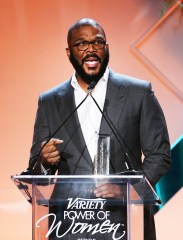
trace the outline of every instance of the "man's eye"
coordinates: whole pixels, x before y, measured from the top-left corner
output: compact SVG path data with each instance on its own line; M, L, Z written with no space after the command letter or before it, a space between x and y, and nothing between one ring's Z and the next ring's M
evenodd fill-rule
M93 41L93 44L96 45L102 42L98 40L97 41Z
M88 44L87 42L81 42L77 44L80 46L84 46Z
M93 42L94 45L103 44L105 42L102 40L97 40Z

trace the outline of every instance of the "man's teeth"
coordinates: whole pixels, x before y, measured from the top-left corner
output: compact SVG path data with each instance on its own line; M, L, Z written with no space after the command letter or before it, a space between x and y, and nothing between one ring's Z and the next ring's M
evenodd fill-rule
M89 61L85 61L86 65L89 67L95 67L98 63L98 61L96 60L87 60Z

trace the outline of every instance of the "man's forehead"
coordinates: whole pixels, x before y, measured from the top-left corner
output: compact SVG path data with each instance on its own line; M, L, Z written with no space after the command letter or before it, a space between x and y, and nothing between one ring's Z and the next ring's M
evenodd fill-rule
M78 26L78 27L73 29L72 32L71 36L70 37L70 41L72 41L76 39L76 38L79 39L81 38L82 39L89 37L103 38L105 39L104 33L103 32L101 28L97 26L89 25L83 25L85 26L81 25L83 26Z

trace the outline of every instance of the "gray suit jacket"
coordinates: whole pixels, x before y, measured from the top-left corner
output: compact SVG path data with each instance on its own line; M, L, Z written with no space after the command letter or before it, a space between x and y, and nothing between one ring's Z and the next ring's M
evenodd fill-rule
M123 147L122 148L104 118L102 118L100 129L100 134L107 134L111 136L110 169L110 173L118 173L126 170L124 159L124 152L127 152L130 157L133 167L137 170L141 169L153 186L167 170L170 163L170 147L168 134L165 119L161 108L152 90L149 82L118 74L110 70L105 102L104 107L104 113L118 133ZM41 142L49 138L53 133L69 115L75 109L74 90L71 84L71 80L69 80L42 94L39 99L39 104L35 124L33 142L31 150L31 156L33 156L39 152ZM93 174L93 164L83 137L76 111L54 137L64 140L64 143L58 146L61 156L61 160L58 166L58 174L69 175L75 174L80 175ZM148 209L145 209L145 240L155 240L155 232L153 218ZM35 169L35 174L42 174L39 162ZM55 174L56 168L51 166L49 174ZM144 160L141 159L143 152ZM31 157L29 162L33 161Z
M129 154L133 167L137 170L141 168L153 186L167 170L170 162L170 146L166 124L162 110L152 90L149 82L118 74L110 70L109 78L104 108L104 113L117 131L123 145L123 150L103 117L101 122L100 133L111 135L110 169L110 173L117 173L127 170L124 161L124 151ZM33 143L31 151L31 157L39 151L41 142L49 137L60 125L75 108L74 92L69 80L42 94L39 99L39 104L35 123ZM58 169L58 174L76 174L80 175L93 174L93 164L84 140L77 114L76 111L54 137L65 140L59 147L62 157ZM36 171L40 174L40 169L37 165ZM143 164L141 158L143 152L144 158ZM56 171L53 167L52 174Z

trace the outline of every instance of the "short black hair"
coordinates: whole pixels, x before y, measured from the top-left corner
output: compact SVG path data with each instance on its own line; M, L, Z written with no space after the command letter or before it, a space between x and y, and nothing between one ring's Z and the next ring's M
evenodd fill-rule
M97 27L101 29L104 35L104 36L106 40L106 36L104 30L99 23L94 20L90 18L83 18L81 19L76 22L70 27L68 31L67 39L68 45L71 38L72 38L72 34L73 30L74 30L82 26L92 26Z

